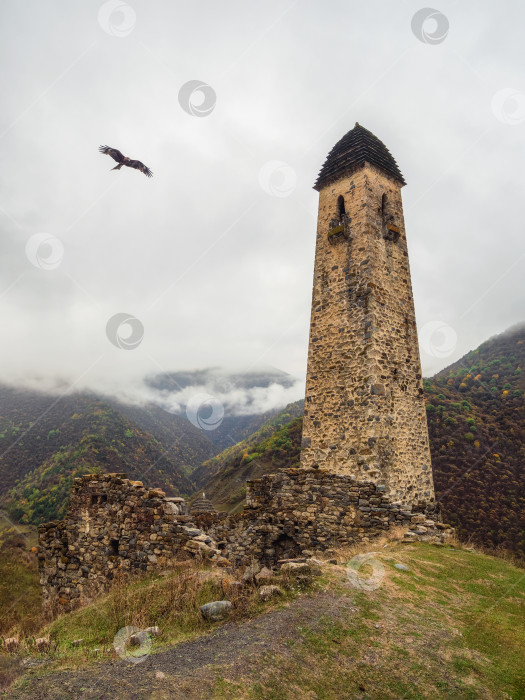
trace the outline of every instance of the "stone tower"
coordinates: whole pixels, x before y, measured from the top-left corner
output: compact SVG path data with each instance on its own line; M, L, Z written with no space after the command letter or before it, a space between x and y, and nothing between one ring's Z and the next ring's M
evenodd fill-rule
M434 493L416 325L400 189L405 182L396 162L384 144L369 131L357 124L331 150L320 172L314 188L319 191L319 204L301 462L302 467L317 467L371 481L383 486L392 499L408 506L433 500Z

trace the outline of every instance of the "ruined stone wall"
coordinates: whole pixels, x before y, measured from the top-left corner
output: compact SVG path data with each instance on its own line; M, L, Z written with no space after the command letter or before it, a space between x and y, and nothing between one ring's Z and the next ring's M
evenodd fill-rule
M51 616L58 612L67 612L108 591L115 579L165 570L179 560L191 557L205 557L220 566L248 565L255 561L269 566L281 559L310 554L328 549L368 541L396 525L407 526L415 537L441 537L446 526L441 525L424 503L419 504L422 512L392 504L383 487L348 476L312 469L285 470L247 483L247 505L242 513L231 515L220 513L202 513L189 517L183 499L167 499L161 490L144 488L141 482L130 481L122 474L89 475L75 480L66 518L39 527L39 564L44 610Z
M124 577L138 573L145 573L164 569L179 558L194 556L220 557L213 540L195 526L182 498L166 498L162 491L144 488L141 482L127 480L124 474L89 475L75 479L68 511L64 520L51 522L39 528L39 566L44 608L51 613L58 611L66 612L108 590L117 574Z
M300 468L281 471L247 483L247 505L242 513L228 516L221 514L197 516L196 523L210 535L226 558L235 565L250 564L253 560L270 566L282 558L288 558L367 541L387 531L394 525L406 526L414 535L426 537L439 537L448 526L443 526L425 503L419 503L420 512L394 505L384 492L384 488L371 482L357 481L354 477L317 470Z
M315 465L338 474L353 475L385 486L391 498L406 505L433 499L434 493L418 344L400 187L397 182L373 166L367 165L321 189L320 194L303 433L302 467L309 468ZM338 202L343 197L346 215L340 216Z

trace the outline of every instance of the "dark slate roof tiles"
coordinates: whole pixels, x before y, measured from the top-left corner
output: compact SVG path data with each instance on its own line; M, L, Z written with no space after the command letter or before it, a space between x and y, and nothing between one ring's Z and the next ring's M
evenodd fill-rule
M406 184L397 164L387 147L373 134L368 130L356 123L355 127L351 130L333 147L321 169L314 187L318 191L324 186L361 167L367 162L373 165L392 177L402 185Z

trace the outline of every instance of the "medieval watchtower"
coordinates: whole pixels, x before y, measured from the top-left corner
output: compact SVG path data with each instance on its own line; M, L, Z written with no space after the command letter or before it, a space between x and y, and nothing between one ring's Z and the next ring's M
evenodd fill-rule
M400 189L405 182L396 162L384 144L369 131L357 124L331 150L320 172L314 188L319 191L319 205L301 463L303 467L318 467L340 474L352 475L384 485L391 498L407 505L432 500L434 493L416 325Z

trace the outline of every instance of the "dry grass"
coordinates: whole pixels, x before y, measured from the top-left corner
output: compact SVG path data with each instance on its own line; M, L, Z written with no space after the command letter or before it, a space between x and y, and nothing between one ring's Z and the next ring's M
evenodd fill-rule
M346 547L337 547L333 549L337 559L345 563L358 554L365 554L371 552L378 551L388 546L402 541L407 528L406 526L396 526L391 528L383 534L378 537L367 542L362 542Z
M116 580L110 592L87 606L68 614L59 617L41 632L49 635L58 654L66 657L77 656L71 642L77 639L83 639L81 647L84 652L95 647L108 651L112 649L114 637L120 629L131 626L140 629L157 626L163 631L158 641L162 643L179 641L203 630L206 626L199 609L200 605L213 600L220 600L225 597L221 574L211 571L204 562L183 562L160 577L147 577L130 582Z
M116 634L125 627L133 627L142 630L149 627L160 627L160 635L153 639L153 647L157 649L198 636L210 628L211 623L205 620L200 611L200 606L212 601L229 599L233 607L227 619L233 620L251 617L271 607L285 603L310 586L310 580L299 581L290 573L277 574L275 579L284 594L274 601L262 602L255 583L242 581L243 569L221 570L211 566L208 562L191 559L177 564L162 575L144 577L130 582L118 578L108 594L73 612L61 615L44 626L40 614L33 616L31 627L26 630L20 625L11 628L9 636L17 636L20 641L19 655L36 654L35 638L47 636L50 640L50 651L45 657L52 662L52 668L72 667L106 656L117 656L113 647ZM7 652L0 647L0 657Z
M508 563L519 568L525 568L525 560L518 555L502 547L494 548L485 547L477 542L475 542L471 537L464 541L459 541L455 536L451 541L455 546L463 548L473 552L504 560Z
M342 567L328 567L328 588L340 599L350 599L354 606L348 618L325 615L315 625L303 626L286 654L274 654L256 665L240 679L224 671L216 684L214 697L292 700L297 697L336 698L340 697L430 699L438 697L477 698L525 698L525 668L523 662L525 586L523 571L494 556L487 557L464 548L436 547L426 543L389 543L383 540L360 548L357 553L377 552L376 558L385 566L385 576L377 590L364 590L342 583ZM338 551L344 559L356 554L353 547ZM408 565L406 571L396 569L395 564L400 561Z
M461 548L437 547L424 543L398 543L404 529L362 546L337 550L337 560L345 562L357 553L377 552L374 557L384 565L384 575L378 587L370 590L349 584L343 566L323 565L314 585L290 575L276 574L275 580L286 592L277 602L262 603L253 584L233 587L232 582L242 580L242 570L223 572L204 562L183 562L166 575L127 583L118 582L109 594L85 608L59 618L38 634L49 634L54 642L45 668L33 673L34 688L40 688L49 676L48 689L57 681L51 671L68 669L60 678L77 678L75 689L83 690L88 678L100 678L103 684L117 664L84 666L97 659L114 656L113 637L120 628L159 626L162 635L154 640L152 652L202 635L213 626L203 619L198 606L208 601L227 598L233 602L233 618L246 620L274 607L273 615L256 620L257 636L247 634L251 623L226 626L219 636L224 649L234 649L233 662L222 662L220 667L209 666L209 649L206 640L192 642L191 649L202 655L202 662L188 687L189 697L211 696L218 698L254 698L282 700L298 697L367 697L374 698L499 697L525 698L525 684L522 649L525 641L522 623L525 597L524 572L493 556L489 557ZM143 680L148 692L136 697L172 697L166 684L177 683L177 648L161 656L174 676L158 682L152 674ZM302 590L322 590L322 597L305 597L299 604L310 601L278 641L283 619L296 604L280 610ZM235 641L240 636L250 662L237 664ZM121 688L113 678L114 697L129 697L129 687ZM271 620L265 637L260 634L260 620ZM8 664L7 673L16 675L17 668ZM407 571L395 568L399 561L407 565ZM72 644L75 639L83 639L79 647Z
M33 634L43 625L44 619L41 608L41 592L35 555L16 546L11 548L8 544L0 549L0 636L5 637L17 636L24 638Z

